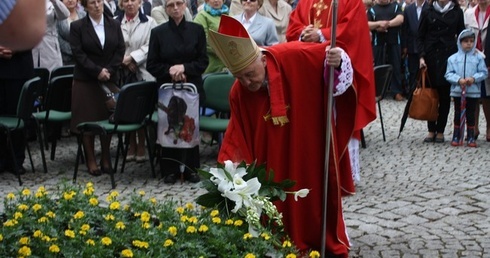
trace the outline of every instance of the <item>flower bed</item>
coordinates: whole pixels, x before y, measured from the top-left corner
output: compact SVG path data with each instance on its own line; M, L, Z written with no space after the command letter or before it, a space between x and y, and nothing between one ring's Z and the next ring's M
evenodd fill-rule
M82 186L65 183L52 190L47 191L44 187L40 187L33 193L29 188L15 193L9 193L4 200L4 212L0 229L0 257L163 257L264 257L268 256L293 258L298 256L298 251L283 232L277 229L279 219L272 223L266 223L261 226L239 212L233 212L220 206L210 208L198 207L190 203L184 204L171 200L158 201L154 198L148 197L143 191L135 192L130 196L120 197L117 191L112 191L106 199L108 205L101 205L92 183ZM220 203L226 206L237 211L243 209L230 204ZM309 253L309 257L319 257L318 252L314 251ZM212 193L199 198L208 201ZM248 207L249 203L246 199L242 208ZM255 196L269 203L265 197ZM204 184L210 187L209 181L205 180Z

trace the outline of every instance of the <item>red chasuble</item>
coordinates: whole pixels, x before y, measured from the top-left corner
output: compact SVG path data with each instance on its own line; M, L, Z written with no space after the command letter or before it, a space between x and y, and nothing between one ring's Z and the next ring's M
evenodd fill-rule
M355 136L359 138L359 131L376 118L375 99L375 91L372 53L367 22L367 17L365 13L365 8L361 0L339 0L337 25L336 34L336 45L345 50L351 59L354 72L354 87L357 93L358 99L358 104L356 118L356 131ZM301 33L305 26L311 24L320 29L328 43L331 36L331 24L332 16L331 0L301 0L295 10L291 13L290 20L286 35L287 41L298 41Z
M265 88L252 93L236 81L230 93L231 119L218 158L219 162L230 160L237 162L244 160L249 164L255 160L260 164L266 163L268 169L273 169L275 173L275 180L291 179L297 182L293 190L307 188L311 190L308 196L295 202L293 196L288 196L287 201L275 203L283 214L287 232L298 247L304 250L312 249L320 251L322 235L322 207L326 132L327 88L323 79L325 51L326 44L295 42L290 42L269 47L265 52L267 59L267 67L270 93L274 94L274 87L281 83L284 96L284 103L289 106L287 115L289 122L282 126L274 125L271 120L265 120L264 116L270 112L271 105L269 91ZM338 254L347 257L349 244L342 215L341 196L354 192L347 144L354 131L357 102L356 91L351 86L346 92L334 99L334 107L336 115L332 132L328 184L327 241L326 245L329 253Z

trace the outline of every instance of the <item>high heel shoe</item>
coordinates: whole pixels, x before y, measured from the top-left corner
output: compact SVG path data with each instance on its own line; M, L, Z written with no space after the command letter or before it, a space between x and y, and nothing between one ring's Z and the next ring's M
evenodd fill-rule
M104 167L101 163L100 166L102 173L109 174L114 174L114 171L112 167L111 166L107 167Z
M88 173L93 176L98 176L102 175L102 173L100 169L99 168L93 169L93 170L87 167Z

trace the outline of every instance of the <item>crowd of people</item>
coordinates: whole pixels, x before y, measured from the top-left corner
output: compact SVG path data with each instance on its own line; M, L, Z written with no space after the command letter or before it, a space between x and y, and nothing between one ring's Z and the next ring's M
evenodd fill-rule
M267 162L267 167L281 172L277 178L297 180L299 188L315 188L313 196L300 204L288 203L280 207L293 240L302 249L322 247L320 223L325 216L333 225L327 232L326 243L329 255L344 257L348 254L349 242L343 221L341 197L355 192L351 174L359 173L359 141L361 129L376 118L373 66L390 63L394 68L390 91L396 101L404 101L415 86L418 70L427 68L431 84L439 93L439 119L427 123L428 133L423 142L442 143L452 99L459 102L458 87L468 86L471 91L468 102L468 146L476 147L475 141L480 133L478 119L480 102L486 118L490 118L490 90L486 71L482 71L485 49L490 49L487 31L490 0L465 1L447 0L357 0L339 1L336 46L330 49L332 26L332 0L203 0L45 0L46 30L40 43L31 50L16 52L10 47L0 47L0 115L15 114L15 105L23 83L33 77L33 67L44 67L51 71L58 66L74 64L71 132L77 133L77 125L82 122L106 119L111 115L105 104L104 86L119 87L126 83L138 81L156 81L160 84L172 82L190 82L197 86L201 103L206 97L202 87L204 74L230 71L237 79L230 95L231 120L218 157L219 161ZM185 150L185 180L198 183L199 147L186 150L163 148L161 155L170 158L160 164L166 183L175 183L180 166L168 160L178 159ZM94 176L112 172L109 148L111 136L100 136L101 153L100 163L96 161L94 136L86 135L83 139L87 170ZM130 142L127 161L146 161L144 132L140 131L129 136ZM321 207L323 182L315 177L304 176L301 171L314 171L320 175L325 169L330 172L326 179L328 186L328 214L323 214L319 208L312 211L309 207ZM22 134L14 137L16 161L22 166L24 159ZM457 54L472 55L467 69L476 73L462 75ZM12 169L7 152L2 148L0 152L0 171ZM317 144L326 138L325 131L330 131L332 136L327 166L324 165L326 144ZM464 126L456 116L452 144L464 137L458 129ZM324 88L334 75L333 103L329 103ZM328 105L333 105L334 118L328 122L326 112ZM309 123L309 135L303 135L303 126ZM486 125L486 139L490 142L490 125ZM302 158L308 161L308 167L297 160ZM314 228L302 226L314 222ZM365 51L370 43L373 51ZM306 90L298 85L309 85Z

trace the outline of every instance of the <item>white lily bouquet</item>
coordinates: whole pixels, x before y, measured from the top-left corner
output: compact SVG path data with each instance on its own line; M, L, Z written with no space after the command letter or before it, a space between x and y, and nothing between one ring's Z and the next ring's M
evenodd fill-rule
M252 237L262 236L266 234L274 237L273 241L278 245L283 245L288 238L284 230L282 219L282 214L278 212L277 208L272 202L278 200L284 201L289 193L294 195L295 201L299 197L305 197L309 192L308 188L297 191L287 191L283 190L293 187L296 182L288 179L278 182L274 182L274 173L272 170L266 171L265 165L256 165L255 162L249 165L244 162L238 164L228 160L214 168L212 168L208 171L199 171L200 175L206 179L202 183L204 187L208 192L198 197L195 201L200 205L211 208L215 208L219 210L221 214L225 214L230 217L234 216L238 216L242 218L248 223L249 233Z

